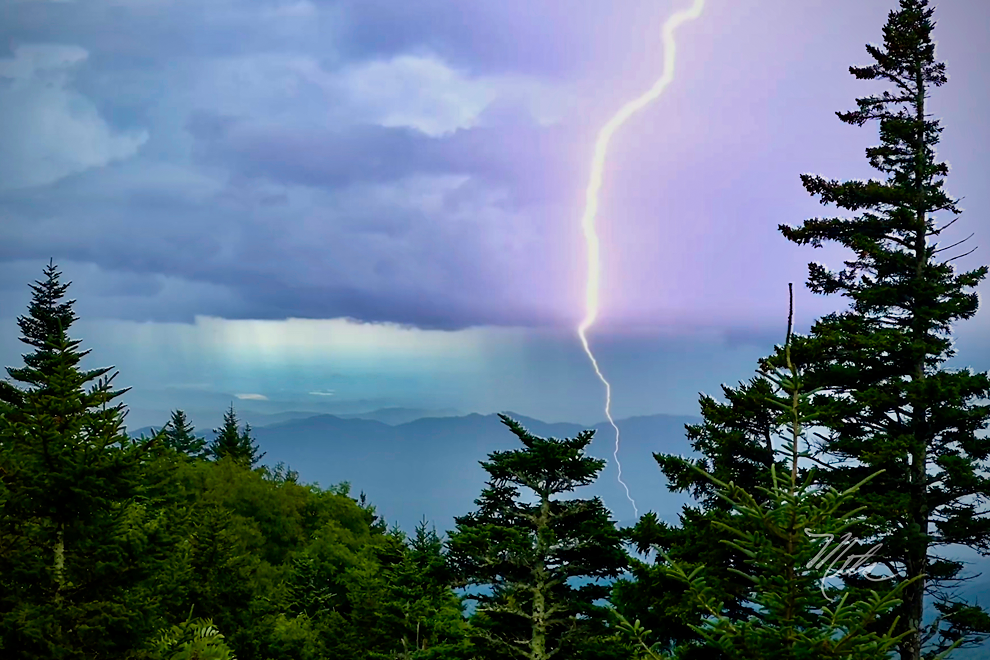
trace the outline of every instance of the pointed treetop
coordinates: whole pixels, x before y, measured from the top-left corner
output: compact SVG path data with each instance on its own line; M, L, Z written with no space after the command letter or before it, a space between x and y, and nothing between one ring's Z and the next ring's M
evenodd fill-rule
M46 279L29 285L34 294L29 307L29 317L21 316L16 320L24 335L21 341L43 351L46 347L46 341L62 332L67 332L69 328L78 318L72 308L76 301L72 300L60 302L71 282L59 284L60 273L51 259L44 272Z
M214 459L219 460L229 457L238 462L243 463L253 468L265 454L258 454L258 447L250 436L250 425L246 424L243 433L238 431L238 423L232 401L230 407L224 415L224 422L220 429L213 429L217 436L210 444L209 453Z
M29 286L33 292L27 315L18 317L17 322L23 333L20 341L36 348L34 352L22 355L25 364L23 368L5 367L12 380L37 388L50 386L58 363L65 358L75 365L92 351L76 351L82 340L70 340L67 333L68 329L77 318L72 308L76 300L61 301L70 283L59 284L60 272L51 259L44 271L46 279ZM0 401L17 406L23 403L23 393L7 381L0 383ZM82 384L101 377L111 371L112 367L79 372ZM125 393L129 388L115 392L108 392L109 400Z
M510 482L527 486L539 494L567 492L577 487L592 484L606 461L584 456L583 451L593 439L595 430L584 430L574 438L569 439L543 438L533 435L518 422L504 414L499 414L500 419L517 437L527 449L492 453L490 462L481 462L484 468L496 482Z
M205 439L193 435L193 427L182 410L174 410L165 431L165 444L181 453L193 456L201 456L205 454L206 443Z

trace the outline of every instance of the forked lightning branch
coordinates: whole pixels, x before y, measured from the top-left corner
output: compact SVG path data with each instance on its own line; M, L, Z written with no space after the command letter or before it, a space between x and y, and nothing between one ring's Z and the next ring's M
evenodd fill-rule
M618 471L617 477L633 507L637 519L638 509L626 483L622 479L622 470L618 455L620 440L619 430L611 414L611 385L604 376L588 343L587 331L596 321L599 310L599 295L601 271L600 245L595 226L598 209L598 198L602 183L607 148L614 133L634 114L659 97L673 79L675 62L674 32L681 24L700 17L705 0L695 0L691 8L674 13L663 25L662 32L664 61L662 74L659 80L645 93L624 105L605 125L600 131L596 141L589 182L586 193L586 203L582 223L587 246L587 274L585 315L578 328L578 332L582 345L594 368L595 372L606 388L605 414L615 433L615 449L613 455Z

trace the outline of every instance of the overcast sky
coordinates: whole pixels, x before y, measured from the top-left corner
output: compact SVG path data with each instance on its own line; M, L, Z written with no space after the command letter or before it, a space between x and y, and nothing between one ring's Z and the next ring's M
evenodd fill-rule
M0 0L0 364L21 365L16 316L25 313L30 291L51 256L60 266L81 319L71 333L93 351L86 366L116 366L143 410L175 407L181 391L225 394L247 407L268 401L290 410L340 401L341 409L404 405L486 412L509 409L549 421L597 422L604 396L574 332L583 314L586 257L580 221L596 132L623 103L650 87L663 69L661 26L686 0L360 0L282 2L250 0ZM676 74L663 96L623 126L609 148L599 215L603 272L600 323L589 333L603 370L613 382L615 414L698 413L697 394L746 379L786 331L787 282L795 281L797 329L846 304L804 289L809 260L840 268L843 251L796 246L783 239L776 226L829 215L800 185L801 172L843 179L872 177L863 149L878 142L876 126L851 127L835 118L877 87L853 79L847 67L870 63L864 44L877 43L893 0L709 0L701 17L678 28ZM988 70L990 2L947 0L936 5L937 56L948 64L949 84L933 92L930 106L946 127L938 154L952 166L946 187L966 212L942 240L946 245L975 232L976 253L955 263L966 270L988 262ZM958 366L990 369L987 310L957 328ZM130 427L165 420L128 417Z

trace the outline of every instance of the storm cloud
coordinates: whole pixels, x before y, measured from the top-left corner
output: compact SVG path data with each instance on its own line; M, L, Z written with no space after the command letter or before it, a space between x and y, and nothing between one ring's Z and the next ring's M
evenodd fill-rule
M661 70L659 26L678 2L370 0L276 2L164 0L94 0L83 2L10 1L0 7L0 258L13 282L31 281L49 256L92 265L77 287L103 319L191 322L199 314L238 319L341 318L450 330L482 325L565 328L582 315L585 252L578 224L595 133L621 101L649 86ZM602 201L603 331L632 327L713 325L731 329L732 342L776 333L784 282L804 280L807 262L824 257L834 267L842 253L786 247L775 228L821 212L798 185L797 174L814 169L838 176L868 176L861 153L875 135L839 125L832 112L849 107L860 89L845 68L864 59L863 43L876 40L889 3L711 3L703 20L682 29L677 79L665 96L614 141ZM947 153L962 176L947 187L966 191L968 213L984 216L990 204L979 182L986 166L964 149L960 133L977 120L968 105L945 102ZM987 82L963 38L977 21L948 6L940 15L940 55L948 59L958 99ZM842 306L813 299L803 311L807 317Z

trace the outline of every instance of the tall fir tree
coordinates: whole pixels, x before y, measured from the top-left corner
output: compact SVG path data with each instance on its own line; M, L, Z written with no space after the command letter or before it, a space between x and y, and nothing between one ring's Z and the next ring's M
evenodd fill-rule
M814 324L808 337L795 336L791 354L810 388L823 390L812 402L820 431L812 458L823 465L817 479L841 492L881 468L885 473L859 489L855 504L867 506L870 514L855 533L866 542L882 542L877 560L900 576L886 587L913 580L903 591L903 602L877 624L878 630L899 616L898 633L907 632L898 648L902 660L928 659L961 639L964 647L978 642L990 628L990 618L983 610L959 600L947 589L958 580L963 564L937 555L937 548L963 544L985 553L990 544L990 522L981 510L990 489L986 474L990 440L977 436L990 422L990 407L976 403L990 394L988 374L940 368L954 353L950 339L951 323L974 316L979 300L971 290L988 274L986 266L958 274L950 262L958 256L939 261L936 256L960 244L929 244L929 237L939 237L956 219L936 226L935 214L961 212L942 188L949 167L935 158L941 127L925 108L930 90L947 82L944 64L935 61L932 11L926 0L900 0L899 9L889 13L882 47L867 45L875 64L849 68L855 78L889 83L888 91L858 100L857 111L835 113L843 122L858 126L879 119L880 145L866 149L870 164L885 175L883 180L841 182L802 174L803 186L821 201L859 214L852 218L810 219L799 228L779 227L790 241L817 247L830 240L850 249L856 256L837 274L816 263L809 264L809 289L823 295L839 293L852 301L849 311L828 315ZM861 597L869 585L856 575L845 579L851 597ZM926 593L933 594L937 620L922 626ZM771 356L760 361L763 368L779 368L785 359L779 346ZM727 421L705 410L706 422L724 429ZM714 458L730 471L733 459L722 454ZM747 440L752 451L761 440L751 434ZM674 482L684 471L665 469ZM686 488L691 477L678 483Z
M28 316L17 318L23 341L37 350L24 356L25 368L6 368L10 377L28 386L25 391L5 382L0 410L0 552L0 641L6 657L92 657L120 652L134 642L140 631L140 616L127 600L128 590L140 580L146 563L133 555L133 539L121 535L142 515L132 505L141 492L139 466L149 447L160 438L142 444L131 442L123 432L123 404L107 408L107 403L128 390L111 391L109 368L81 371L78 364L89 351L78 352L79 341L68 338L67 330L77 318L71 308L75 301L60 302L69 284L59 284L59 272L50 261L44 282L36 282ZM96 380L87 392L83 386Z
M44 387L58 360L57 351L49 345L49 341L68 329L78 318L72 309L77 300L61 301L70 283L63 284L59 282L60 274L51 259L44 272L46 279L29 285L33 293L28 316L19 317L17 321L23 335L19 340L34 348L33 352L21 356L26 366L19 368L7 367L6 371L15 381L38 388ZM6 380L0 383L0 402L15 406L22 404L24 392ZM99 377L109 372L110 368L87 372L85 382Z
M961 545L985 551L990 545L990 521L981 510L990 494L990 480L986 476L990 439L976 435L990 423L990 406L976 404L990 395L988 374L940 368L954 353L950 338L951 324L975 315L979 299L973 289L989 272L986 266L958 274L950 262L962 255L942 260L935 257L963 241L942 247L928 242L954 223L961 212L942 188L949 167L934 154L942 128L925 107L931 90L946 83L945 65L935 60L933 11L926 0L900 0L900 8L888 14L883 47L866 46L874 64L849 70L857 79L886 82L891 88L881 94L858 99L856 111L836 113L841 121L856 126L879 120L880 145L865 150L871 165L886 177L882 180L840 182L802 174L804 188L822 202L860 214L852 218L809 219L799 228L779 227L788 241L820 247L823 241L837 242L857 254L838 274L810 263L808 287L819 295L839 293L852 301L851 310L822 318L795 353L805 366L809 386L829 389L819 400L818 423L826 430L818 447L818 457L831 459L832 468L822 472L822 482L841 490L878 468L886 473L863 488L858 501L869 507L868 531L883 545L878 559L907 579L919 578L904 589L904 602L892 615L900 615L900 631L913 630L899 647L902 660L918 660L943 650L961 638L975 644L990 630L987 613L954 597L949 589L964 565L938 556L936 548ZM936 595L937 621L922 626L926 592ZM866 586L860 578L846 580L855 593ZM938 227L935 215L948 213L957 217ZM767 364L781 364L778 353Z
M501 421L517 436L525 449L493 453L481 464L490 477L473 513L455 518L456 530L448 534L448 557L457 586L485 585L492 588L492 593L467 596L479 603L473 622L479 644L494 658L515 657L530 660L547 660L551 657L582 658L581 646L605 635L606 610L594 602L608 597L609 587L592 582L576 589L567 581L574 578L615 578L627 566L627 555L622 546L621 535L600 499L555 499L560 495L593 483L606 461L583 455L595 431L583 431L575 439L545 439L533 435L513 419L500 414ZM525 487L536 497L533 505L520 501L520 487Z
M216 460L228 458L252 468L256 466L265 453L259 453L259 448L250 435L251 427L246 423L243 432L238 430L238 422L232 403L230 409L224 415L224 424L218 429L213 429L216 436L209 446L209 455Z
M185 455L196 457L204 457L207 452L207 444L204 438L193 435L194 428L189 422L183 410L174 410L164 432L163 444Z

